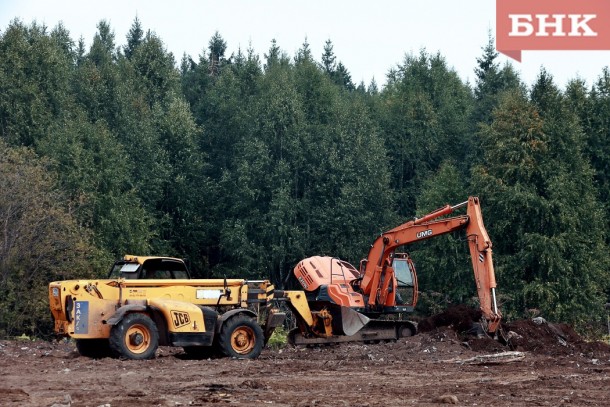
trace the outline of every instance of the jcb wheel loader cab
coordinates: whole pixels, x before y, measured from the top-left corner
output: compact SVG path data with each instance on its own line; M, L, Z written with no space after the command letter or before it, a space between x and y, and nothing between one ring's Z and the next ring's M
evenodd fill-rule
M250 317L243 315L238 315L230 318L223 324L219 337L220 348L225 355L231 357L253 359L259 356L264 346L264 334L262 329L258 324L256 320Z
M110 347L114 353L123 358L140 360L153 358L158 347L159 335L157 327L150 317L144 314L138 313L127 314L117 325L112 328L109 341Z

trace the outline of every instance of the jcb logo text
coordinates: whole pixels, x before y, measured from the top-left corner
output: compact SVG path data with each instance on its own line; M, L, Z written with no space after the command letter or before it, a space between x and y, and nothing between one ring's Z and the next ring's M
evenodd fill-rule
M176 328L189 324L190 321L189 314L185 312L176 311L172 311L172 317L173 323Z

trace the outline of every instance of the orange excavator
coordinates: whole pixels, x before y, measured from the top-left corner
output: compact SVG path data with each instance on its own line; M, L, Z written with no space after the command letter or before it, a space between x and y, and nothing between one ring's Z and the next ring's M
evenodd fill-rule
M289 341L294 344L318 344L338 342L392 340L416 334L416 323L400 318L405 313L413 312L417 302L418 286L414 264L408 254L397 252L400 247L460 230L465 230L470 252L482 317L481 325L484 331L495 336L499 330L501 317L496 298L496 283L492 258L492 244L483 223L479 199L475 197L469 197L468 201L453 206L447 205L419 218L415 218L380 235L373 243L366 258L361 261L359 271L349 263L338 258L317 256L307 258L298 263L294 270L294 274L304 291L275 291L275 298L285 301L296 317L298 327L290 332ZM467 214L450 217L444 217L465 206Z

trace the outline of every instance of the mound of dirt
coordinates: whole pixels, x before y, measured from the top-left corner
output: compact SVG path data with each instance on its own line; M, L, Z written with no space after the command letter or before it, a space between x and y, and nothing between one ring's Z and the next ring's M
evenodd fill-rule
M504 325L503 327L510 337L510 344L512 348L516 350L534 352L551 356L564 355L579 353L585 354L590 356L610 354L610 345L603 342L587 342L569 325L561 323L559 324L550 323L542 319L536 319L534 320L518 320Z
M550 323L541 318L537 318L533 320L519 320L502 324L502 328L509 341L505 344L488 337L477 336L477 330L472 327L480 320L482 315L481 311L464 305L458 305L418 322L418 333L427 334L433 339L436 333L441 333L445 336L447 327L456 333L456 341L476 352L500 352L509 350L526 351L551 356L582 354L589 357L607 357L610 353L610 345L603 342L589 342L584 340L570 325L562 323Z

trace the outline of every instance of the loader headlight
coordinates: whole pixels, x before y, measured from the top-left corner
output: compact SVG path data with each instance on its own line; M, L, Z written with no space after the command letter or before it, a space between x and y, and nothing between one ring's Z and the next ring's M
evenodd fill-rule
M57 287L53 287L52 289L52 293L53 297L59 297L60 293L59 288Z

